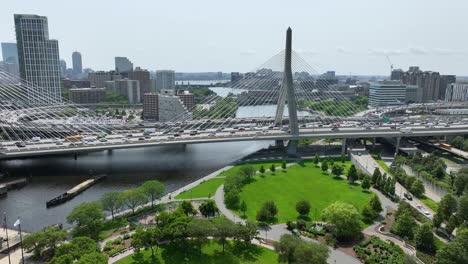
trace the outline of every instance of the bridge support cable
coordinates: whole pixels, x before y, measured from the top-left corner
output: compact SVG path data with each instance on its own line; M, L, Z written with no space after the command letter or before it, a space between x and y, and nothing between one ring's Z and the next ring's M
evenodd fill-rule
M46 99L53 105L42 106L32 105L29 103L29 107L33 107L36 109L42 110L42 108L46 108L48 110L51 108L54 109L58 109L64 111L69 111L77 116L82 113L85 113L87 117L91 111L87 111L88 109L82 107L72 103L65 99L58 101L54 99ZM9 75L3 72L3 76L9 76L6 78L14 78L15 83L19 83L22 84L18 87L32 91L34 96L42 96L37 92L40 88L24 80L20 79L17 76ZM62 114L61 116L54 112L55 111L44 111L45 115L56 117L68 118L68 116ZM79 125L83 125L86 127L92 127L87 123L82 123ZM105 126L101 126L101 124L97 123L94 125L101 128L105 128ZM28 102L24 105L28 106ZM22 97L23 102L25 97Z
M28 103L23 100L25 100L24 96L19 97L15 98L16 102L22 102L23 106L23 109L19 108L14 109L18 112L23 112L30 111L28 112L34 111L36 115L38 111L40 115L45 115L42 117L51 118L62 118L63 120L63 116L60 116L55 113L54 112L49 110L51 108L56 108L56 106L46 106L48 107L40 106L32 107L26 104ZM36 125L36 123L41 123L39 122L30 122L29 125L37 126ZM21 85L16 85L19 87L23 87L23 84L19 84ZM47 108L47 110L46 111L42 111L43 108ZM31 89L34 91L37 89ZM17 96L19 95L14 94ZM3 84L4 86L4 81Z
M330 107L334 107L334 105L329 99L339 103L344 107L347 113L353 113L357 110L355 106L349 103L348 99L343 96L340 92L335 89L320 82L316 82L313 84L309 82L300 82L300 88L307 88L301 90L307 95L309 91L312 93L312 97L315 97L313 102L319 99L324 99L319 101L326 106ZM318 73L299 56L295 53L293 53L295 61L300 69L313 75L318 75ZM345 113L338 117L334 117L339 119L351 115ZM318 108L313 110L319 112ZM313 103L312 106L313 109Z
M330 94L335 95L334 98L335 99L340 101L342 105L344 105L349 110L354 111L352 112L357 112L356 106L349 102L348 98L344 96L337 90L331 86L326 86L326 85L322 83L318 83L320 90L328 91ZM297 54L298 53L293 52L293 56L296 62L306 69L306 72L311 72L316 75L320 74L309 64L301 57Z
M17 90L20 89L20 94L13 94L13 97L16 102L21 102L23 106L23 109L19 108L15 109L18 111L27 111L27 109L33 109L46 117L65 120L70 117L64 114L61 115L59 114L67 110L69 114L73 114L78 117L80 114L85 113L89 115L87 111L79 108L75 105L71 104L66 104L62 101L58 102L53 99L47 101L56 104L49 106L43 106L31 105L29 101L25 101L24 94L25 94L25 90L29 90L30 95L36 95L40 97L42 95L37 94L40 89L15 76L11 76L3 72L0 72L0 78L1 82L0 85L5 86L5 83L10 85L14 84L14 86ZM90 132L102 131L104 127L100 125L96 126L92 126L86 123L87 124L80 124L80 127ZM76 133L76 131L71 130L66 134ZM41 121L36 121L31 124L42 123ZM95 130L97 126L100 130ZM46 107L46 110L41 110ZM58 110L58 113L55 112Z
M251 74L250 76L239 81L232 86L231 89L248 92L260 88L259 91L265 90L265 86L271 81L275 74L272 72L260 77L255 74ZM229 125L237 120L226 115L230 114L228 109L223 109L223 106L229 103L232 98L224 98L216 102L217 105L220 106L218 111L213 113L213 117L216 119L223 119L226 120L218 126ZM237 105L242 106L256 105L265 103L264 99L265 100L272 100L266 97L274 94L274 90L262 94L264 95L260 97L256 98L252 101L248 96L241 97L241 99L237 98L236 101ZM196 120L202 116L193 115L193 124L191 128L194 128L198 125L204 122L196 122ZM280 53L268 61L274 61L275 57L278 62L277 57L283 57L282 53Z

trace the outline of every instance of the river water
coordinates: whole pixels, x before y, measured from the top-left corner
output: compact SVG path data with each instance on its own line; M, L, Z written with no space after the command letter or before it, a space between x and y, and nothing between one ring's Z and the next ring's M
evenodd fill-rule
M2 161L0 165L3 171L7 171L12 177L31 177L31 181L23 189L9 191L7 197L0 199L0 212L6 212L10 220L8 224L10 227L17 217L21 217L22 228L27 231L34 231L56 223L66 223L66 215L77 205L83 202L98 200L102 194L111 191L120 191L138 186L145 181L155 179L163 182L166 186L167 191L173 191L210 173L261 148L268 146L271 142L242 142L189 145L185 149L174 147L156 147L96 152L78 156L77 161L71 156L53 156L29 159ZM108 176L105 180L93 186L70 201L56 207L46 209L46 201L55 197L83 181L87 179L89 170L93 170L97 174L107 174Z

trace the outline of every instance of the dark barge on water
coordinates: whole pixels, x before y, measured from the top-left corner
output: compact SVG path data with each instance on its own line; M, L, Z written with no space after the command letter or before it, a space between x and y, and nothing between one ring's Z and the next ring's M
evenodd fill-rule
M46 202L46 207L49 208L55 206L56 206L72 199L79 194L98 182L102 180L107 176L105 175L98 175L100 176L95 176L83 182L71 189L62 194L57 197L50 200Z

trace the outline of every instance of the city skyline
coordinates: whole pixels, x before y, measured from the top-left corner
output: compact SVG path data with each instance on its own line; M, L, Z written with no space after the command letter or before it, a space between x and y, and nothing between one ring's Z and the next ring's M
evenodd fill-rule
M450 6L431 5L431 1L415 1L411 3L395 0L391 5L365 0L349 3L345 1L320 2L315 4L297 1L290 5L269 1L269 13L261 12L261 7L267 2L249 3L241 1L225 10L212 1L202 1L198 6L194 3L185 3L182 9L174 3L144 1L139 6L129 7L120 1L111 6L105 2L93 3L97 7L89 11L86 0L71 13L52 7L52 1L38 3L27 0L4 4L1 13L0 42L14 42L13 14L36 14L49 17L51 35L60 42L61 58L71 65L71 53L77 50L86 58L83 67L98 70L109 70L114 68L114 57L124 54L137 66L150 70L173 69L179 72L234 71L246 72L254 69L263 61L282 50L282 32L290 25L296 33L293 49L302 55L319 72L334 70L341 75L390 75L390 65L386 58L388 54L395 68L405 69L416 64L423 69L438 71L442 74L468 75L462 68L468 61L468 50L465 46L465 37L456 30L467 24L462 15L468 4L461 1L453 1ZM153 15L155 8L173 10L168 14ZM423 15L415 12L419 4L424 10ZM102 20L102 11L112 15ZM447 19L426 19L440 17L444 12Z

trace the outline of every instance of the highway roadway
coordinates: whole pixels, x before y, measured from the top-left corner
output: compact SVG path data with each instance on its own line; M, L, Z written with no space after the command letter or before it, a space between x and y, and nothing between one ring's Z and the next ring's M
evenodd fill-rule
M111 134L103 138L98 138L97 134L82 134L82 140L75 142L68 142L63 139L41 139L25 142L25 146L20 146L12 141L4 141L0 143L0 158L13 158L55 154L78 153L115 149L145 147L150 146L162 146L184 144L192 144L262 140L293 140L309 138L363 138L386 137L412 137L458 135L468 134L468 124L461 123L448 125L447 124L433 125L416 123L398 127L392 124L381 126L372 126L360 125L356 122L344 124L337 129L330 125L310 124L301 126L299 136L294 136L284 129L268 126L247 127L243 128L235 127L189 131L174 131L167 134L163 132L155 132L145 136L142 129L138 132L129 133Z

